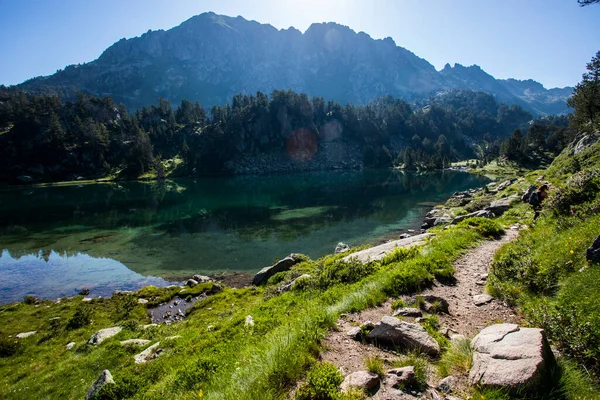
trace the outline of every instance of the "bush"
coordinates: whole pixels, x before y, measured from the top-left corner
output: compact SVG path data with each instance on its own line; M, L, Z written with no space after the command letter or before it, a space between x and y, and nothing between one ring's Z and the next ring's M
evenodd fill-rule
M19 342L17 339L0 336L0 358L10 357L10 356L14 355L18 352L19 348Z
M438 371L439 375L444 377L456 373L462 375L467 375L472 366L473 350L470 343L470 340L465 338L453 341L447 351L442 356L438 366Z
M376 263L363 264L361 261L351 259L351 260L347 262L341 260L325 261L319 274L318 279L318 286L324 289L330 286L340 283L353 283L375 272L378 269Z
M547 201L547 205L556 215L565 214L570 214L572 206L578 205L595 199L600 190L600 172L593 170L583 170L572 175L566 182L566 188L562 189L558 189L551 192Z
M365 366L367 370L368 371L379 376L381 379L385 375L384 366L383 362L376 356L372 356L365 359Z
M308 373L307 378L307 382L300 387L296 394L296 400L335 400L340 398L339 386L343 381L343 377L337 368L332 364L326 362L315 365Z
M485 237L497 237L504 233L504 230L501 225L497 222L490 219L478 217L474 217L472 218L468 218L464 220L457 224L457 228L465 228L469 227L474 228L476 232Z
M67 327L70 329L77 329L90 324L91 320L92 308L80 303L75 310L73 315L67 323Z

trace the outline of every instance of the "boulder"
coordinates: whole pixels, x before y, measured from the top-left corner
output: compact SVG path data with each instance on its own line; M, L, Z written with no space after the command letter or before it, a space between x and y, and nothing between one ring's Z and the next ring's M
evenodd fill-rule
M421 224L421 229L428 229L434 226L434 224L437 218L433 217L426 217L423 221L422 226Z
M379 376L373 373L366 371L358 371L346 376L344 380L341 385L342 391L347 392L351 387L359 388L370 391L376 388L379 383Z
M110 327L112 328L108 328L102 329L93 334L90 338L88 342L89 344L94 345L98 345L105 340L118 334L122 329L121 327Z
M395 311L392 315L394 317L400 316L411 317L422 317L422 311L416 308L400 308Z
M202 283L213 282L213 279L207 276L201 275L193 275L193 276L191 279L195 280L198 283Z
M480 210L467 214L458 216L453 219L452 224L456 224L459 222L468 218L474 217L487 218L492 218L493 216L492 212L488 210Z
M341 242L339 243L338 243L335 249L335 254L338 254L349 250L350 248L348 245L342 242Z
M592 134L586 135L581 138L575 145L573 149L573 154L576 155L580 153L586 149L590 147L600 140L600 131L599 131Z
M396 318L388 316L384 316L380 322L376 324L374 329L366 337L372 341L393 345L397 345L402 346L411 350L419 350L432 357L438 357L440 353L440 348L438 344L420 325L401 321Z
M148 303L149 301L147 299L139 298L137 302L139 303L137 304L141 304L143 305Z
M198 281L197 281L194 279L188 279L186 283L187 286L189 287L193 287L197 285L198 285Z
M128 295L133 294L133 291L121 290L116 290L113 292L113 296L122 295ZM89 289L87 291L88 293L86 294L89 294Z
M447 224L451 222L452 221L452 217L450 215L446 214L445 214L441 216L434 219L433 226L437 226Z
M15 337L21 339L29 337L34 335L38 332L36 331L28 331L30 332L25 332L15 335Z
M128 346L138 346L142 347L151 342L150 340L142 339L128 339L130 340L125 340L120 342L121 345Z
M158 342L150 346L140 353L134 356L134 360L136 364L141 364L151 360L159 356L159 355L161 351L162 350L157 347L161 344Z
M586 251L586 258L589 262L593 262L597 263L600 262L600 236L598 236L592 244Z
M500 216L509 209L512 204L519 199L517 196L510 196L510 197L498 200L493 201L486 209L492 213L496 216Z
M480 294L478 295L473 296L473 302L476 306L480 306L488 303L492 301L494 297L488 294Z
M261 270L255 275L253 279L252 284L257 286L267 282L270 277L279 272L282 272L290 270L292 266L300 262L300 258L298 258L296 254L291 254L291 255L281 260L272 266L266 267Z
M500 191L504 190L505 189L512 184L515 180L507 180L498 185L497 190Z
M498 324L485 328L470 342L473 349L473 366L469 375L469 382L473 385L504 388L513 394L520 394L524 391L539 393L543 388L555 363L555 359L542 329L532 328L520 328L514 324Z
M387 380L391 383L392 387L400 389L412 386L416 384L416 376L414 370L414 366L405 366L407 367L395 368L387 371Z
M73 349L76 344L75 342L70 342L66 345L66 349L69 350Z
M223 290L223 287L220 285L215 283L213 285L208 293L208 294L213 295L217 293L218 293Z
M95 399L102 389L107 385L114 385L115 383L113 378L109 370L104 370L96 381L92 385L85 396L85 400L91 400Z

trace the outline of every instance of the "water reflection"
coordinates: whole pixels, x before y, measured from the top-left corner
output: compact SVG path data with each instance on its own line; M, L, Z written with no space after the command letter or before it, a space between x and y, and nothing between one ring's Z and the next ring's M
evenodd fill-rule
M127 290L136 290L146 285L165 286L173 284L161 278L141 275L132 271L120 262L107 258L97 258L79 253L71 255L61 254L54 251L41 251L36 254L31 254L15 257L5 249L0 256L0 302L4 303L18 301L22 301L25 295L32 295L42 298L53 298L76 295L82 288L89 288L91 297L110 296L116 289Z
M376 242L399 234L402 230L418 227L424 214L437 202L442 201L454 192L482 185L486 179L463 173L450 171L419 174L385 170L342 172L316 172L280 175L200 178L146 183L134 182L23 189L5 188L0 191L0 249L7 249L14 257L43 251L73 254L86 254L98 260L111 260L140 274L171 278L227 271L255 271L292 252L304 253L314 258L333 251L339 240L354 245ZM5 260L0 259L0 269L4 269ZM79 265L89 264L82 257Z

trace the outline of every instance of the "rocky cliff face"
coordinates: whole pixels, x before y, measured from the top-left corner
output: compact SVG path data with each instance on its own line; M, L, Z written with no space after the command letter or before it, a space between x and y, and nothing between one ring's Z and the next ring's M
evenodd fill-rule
M408 100L421 99L442 90L453 88L484 90L497 96L500 101L520 104L538 114L558 113L566 111L565 99L570 95L571 88L546 90L535 81L496 80L478 67L448 66L439 72L428 62L394 43L392 39L375 40L363 32L357 33L345 26L333 23L312 24L304 34L293 28L282 30L239 17L235 18L206 13L194 17L167 31L149 31L139 37L121 40L110 47L96 60L86 64L69 66L51 76L32 79L20 85L24 89L34 91L56 90L62 93L82 90L98 96L108 95L132 109L154 103L162 96L176 103L183 99L198 100L205 106L224 104L236 93L252 94L258 91L269 93L275 89L288 89L345 103L364 104L375 98L390 95Z

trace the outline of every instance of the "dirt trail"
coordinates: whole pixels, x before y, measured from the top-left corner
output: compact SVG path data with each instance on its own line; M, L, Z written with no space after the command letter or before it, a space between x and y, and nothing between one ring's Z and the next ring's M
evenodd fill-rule
M449 335L459 334L471 337L488 325L501 322L520 323L520 318L515 311L496 298L481 306L476 306L473 301L473 296L484 293L485 282L481 274L487 274L494 254L502 245L516 238L519 230L509 228L500 239L487 241L463 255L454 264L456 281L452 284L437 283L434 287L423 291L422 295L433 295L445 299L449 304L449 314L438 314L442 328L450 328ZM383 360L387 367L391 367L391 363L399 357L395 354L369 344L349 339L345 332L367 321L378 322L383 316L392 314L390 299L381 306L365 310L360 313L346 315L338 321L338 330L332 331L324 341L325 350L322 354L322 360L332 363L340 368L344 375L365 369L365 358L376 356ZM383 385L373 399L402 398L401 392L389 393L389 389ZM404 318L411 323L414 318Z

